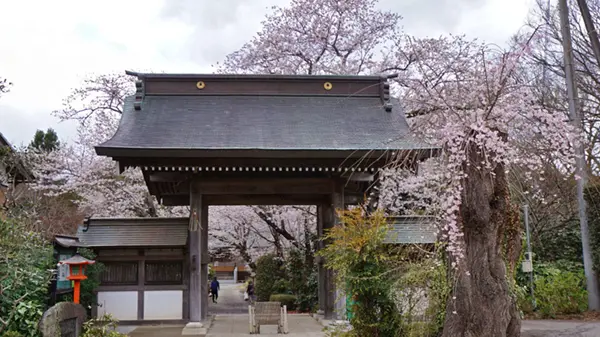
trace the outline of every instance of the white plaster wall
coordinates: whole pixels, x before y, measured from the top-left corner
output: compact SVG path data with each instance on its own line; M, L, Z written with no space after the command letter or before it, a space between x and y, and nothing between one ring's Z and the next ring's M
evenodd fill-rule
M100 305L97 312L99 317L106 313L110 314L115 318L119 320L137 320L137 309L138 295L137 291L123 291L105 292L98 292L98 301Z
M173 291L144 291L144 319L149 320L182 319L183 315L182 309L183 305L183 291L179 290Z

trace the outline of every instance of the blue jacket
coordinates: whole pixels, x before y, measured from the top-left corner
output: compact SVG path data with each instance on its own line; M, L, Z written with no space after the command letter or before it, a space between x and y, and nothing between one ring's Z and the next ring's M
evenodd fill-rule
M218 292L218 291L220 288L219 282L215 280L214 279L211 283L211 291L214 293Z

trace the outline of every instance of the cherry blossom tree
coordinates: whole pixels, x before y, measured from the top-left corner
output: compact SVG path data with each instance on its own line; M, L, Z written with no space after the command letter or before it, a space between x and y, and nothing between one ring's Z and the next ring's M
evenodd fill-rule
M310 254L314 252L315 248L311 234L316 232L316 214L313 207L299 206L254 206L252 208L256 216L261 220L262 224L269 230L272 240L265 238L265 240L270 241L278 256L283 259L287 251L291 248L301 249Z
M213 239L208 245L212 252L227 250L231 255L241 258L252 267L258 257L267 253L275 252L280 258L285 259L290 248L303 248L310 258L314 252L314 246L311 234L316 231L316 218L310 207L288 206L211 206L209 212L210 234Z
M44 157L38 161L37 169L39 176L37 187L49 194L73 193L77 195L76 201L87 215L115 217L183 215L186 211L180 208L168 208L158 205L156 199L149 194L140 170L131 168L120 174L116 165L110 158L96 156L94 147L110 138L116 131L122 111L125 97L133 93L134 86L132 78L123 74L107 74L98 76L92 75L84 79L81 87L75 88L69 96L64 100L62 109L54 111L53 114L63 120L76 120L78 124L76 139L71 144L64 143L56 150L49 153L39 154Z
M229 257L233 256L241 259L254 269L256 259L271 248L257 233L253 222L257 221L254 213L249 207L243 206L230 207L218 206L211 206L209 210L209 233L211 237L209 241L209 250L215 255L216 251Z
M216 65L217 72L284 74L354 74L377 73L396 70L404 70L411 59L405 55L400 47L402 40L399 23L402 17L398 14L377 9L378 0L294 0L286 7L274 6L263 22L263 27L251 41L245 44L238 50L228 55L224 61Z
M511 192L518 201L529 206L532 245L537 257L546 261L561 259L581 261L581 237L576 196L576 183L574 175L565 176L563 170L555 163L549 162L545 172L556 172L559 176L555 179L545 178L538 193L545 195L543 199L534 197L517 170L511 170ZM521 82L531 84L536 99L549 110L568 116L568 104L559 13L556 3L543 0L537 0L530 13L527 24L513 37L513 43L520 43L528 38L532 31L539 31L528 45L529 52L525 54L520 65L519 77ZM577 85L579 94L578 105L582 114L586 146L585 163L588 176L596 176L600 174L600 127L598 110L600 106L598 83L599 68L590 44L589 36L582 20L577 0L569 0L571 9L569 19L571 31ZM600 13L600 1L587 1L597 26Z
M575 159L573 148L581 139L579 132L560 114L547 109L535 98L532 85L520 82L516 73L528 49L526 44L510 51L499 51L480 43L459 37L435 39L411 39L407 47L417 60L406 76L401 98L410 114L416 117L411 121L413 130L421 137L439 146L442 154L421 166L418 176L392 170L386 173L387 182L381 200L383 207L398 211L406 211L407 206L414 208L416 202L439 220L441 238L446 241L451 260L454 282L452 297L447 306L443 336L518 336L520 332L520 320L515 302L510 293L505 262L502 255L503 233L507 230L512 216L507 174L513 166L522 168L526 179L535 187L535 178L544 178L543 165L549 160L561 164L563 171L569 171ZM411 195L409 199L397 200L396 195Z
M0 217L4 216L14 219L18 219L19 223L28 229L42 235L47 238L51 238L56 234L72 234L84 218L72 201L72 196L68 195L49 196L28 187L37 177L34 173L40 159L37 148L23 147L14 148L9 145L8 147L0 148L0 182L6 183L2 198L0 198Z
M149 193L140 170L131 168L119 174L116 164L109 158L97 156L93 147L108 139L116 132L126 96L132 94L134 87L132 77L116 74L108 74L97 76L90 76L64 100L63 108L53 113L63 120L77 120L78 126L76 140L70 144L64 143L56 151L38 153L36 168L40 178L36 187L51 195L60 195L68 192L77 195L76 201L86 215L113 217L189 216L189 207L163 207ZM302 208L252 207L212 207L210 213L210 251L216 254L225 251L242 258L250 264L259 256L268 251L276 250L282 257L289 244L298 245L303 243L302 230L307 223L315 223L304 219L308 213L301 211Z
M567 94L566 90L564 64L559 13L556 3L540 0L536 0L537 5L533 8L527 25L529 29L523 31L521 35L536 29L544 32L530 42L530 53L524 56L528 70L529 79L537 82L536 94L548 108L568 114ZM577 0L569 0L571 10L569 19L571 30L573 51L577 85L580 96L579 102L582 113L587 146L586 151L586 159L588 174L600 175L600 92L599 88L600 78L600 68L591 47L588 33L582 20ZM587 2L596 26L600 23L600 1L595 0ZM522 36L516 35L515 40L523 40Z
M515 303L510 296L505 262L502 255L504 232L514 225L515 209L510 200L508 174L518 170L519 178L530 192L530 198L541 198L539 183L545 176L544 165L550 162L568 174L573 158L572 148L579 136L567 122L563 113L556 113L537 99L534 83L523 76L532 43L531 38L509 52L493 50L488 46L458 37L434 39L412 39L400 34L398 27L400 16L375 10L376 1L354 1L350 2L295 0L286 8L275 7L274 12L266 17L261 31L239 50L229 55L217 70L223 72L310 74L361 74L403 70L398 79L398 93L418 136L440 146L441 156L420 165L418 174L398 168L384 172L380 188L380 206L397 213L427 212L438 218L441 239L446 242L455 279L452 300L448 302L444 336L517 336L521 327ZM336 48L340 35L355 48L348 48L347 57ZM364 34L377 24L382 35Z

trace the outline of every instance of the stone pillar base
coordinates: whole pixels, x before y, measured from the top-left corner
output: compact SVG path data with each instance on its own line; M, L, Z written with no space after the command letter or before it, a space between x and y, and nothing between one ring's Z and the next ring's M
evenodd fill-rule
M183 329L181 334L183 335L192 336L206 336L207 332L207 327L205 327L205 325L200 322L190 322L186 324L186 325Z

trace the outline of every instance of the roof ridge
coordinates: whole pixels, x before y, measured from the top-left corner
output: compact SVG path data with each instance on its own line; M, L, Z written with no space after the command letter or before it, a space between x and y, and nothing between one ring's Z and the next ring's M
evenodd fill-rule
M260 79L264 80L271 79L292 79L301 80L322 79L331 78L329 79L352 80L377 81L383 81L388 79L397 77L399 74L359 75L323 74L250 74L228 73L144 73L125 70L126 75L135 76L141 79L164 78L176 78L185 79L194 78L229 79Z

